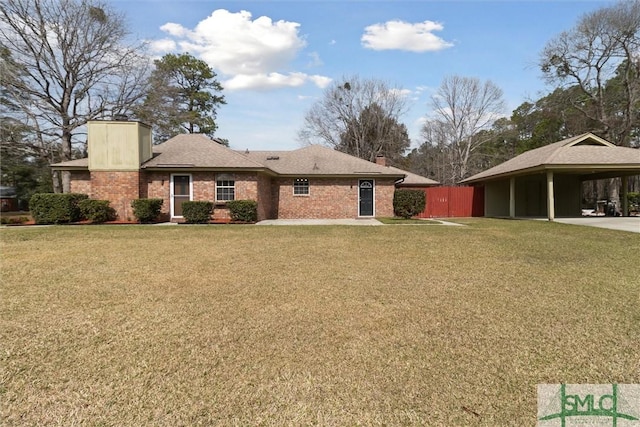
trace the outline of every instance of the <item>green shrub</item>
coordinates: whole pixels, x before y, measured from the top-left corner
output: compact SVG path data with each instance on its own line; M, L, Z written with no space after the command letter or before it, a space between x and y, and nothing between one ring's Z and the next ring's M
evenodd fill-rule
M74 222L80 221L83 217L78 204L80 201L88 198L87 194L67 193L36 193L30 198L29 207L32 216L37 224L56 224Z
M103 200L84 199L77 203L84 218L90 220L94 223L103 223L107 221L114 220L116 216L115 210L109 206L110 202L107 200Z
M182 210L183 216L187 223L197 223L199 224L208 223L213 209L213 203L208 201L187 201L182 203Z
M420 190L415 190L399 189L394 192L393 205L395 215L403 218L408 219L424 211L426 204L426 199L424 191Z
M257 202L253 200L235 200L233 201L228 201L226 204L229 209L231 218L233 221L248 222L257 222Z
M627 194L628 206L631 207L636 207L640 206L640 192L628 192Z
M29 221L29 218L24 216L16 217L6 217L2 216L4 217L0 217L0 224L5 225L12 225L23 224Z
M164 200L157 198L152 198L150 199L137 199L132 201L131 205L133 209L133 213L137 220L141 223L147 223L154 222L158 217Z

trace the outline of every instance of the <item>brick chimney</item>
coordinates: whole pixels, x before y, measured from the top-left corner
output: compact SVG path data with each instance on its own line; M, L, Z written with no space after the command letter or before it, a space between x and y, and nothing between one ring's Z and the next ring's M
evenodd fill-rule
M387 166L386 162L386 158L385 156L380 154L376 156L375 163L381 166Z

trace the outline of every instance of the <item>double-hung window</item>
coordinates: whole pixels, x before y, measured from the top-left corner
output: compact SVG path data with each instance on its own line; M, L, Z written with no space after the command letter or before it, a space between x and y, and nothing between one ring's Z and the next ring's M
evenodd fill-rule
M293 187L293 194L296 195L309 195L309 182L308 178L297 178L294 180Z
M216 174L216 201L226 201L235 200L235 182L234 177L230 174Z

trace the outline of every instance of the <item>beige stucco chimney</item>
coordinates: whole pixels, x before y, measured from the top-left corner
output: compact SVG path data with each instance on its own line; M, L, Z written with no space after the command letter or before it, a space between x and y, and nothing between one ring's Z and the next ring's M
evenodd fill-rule
M113 121L91 121L87 124L88 130L88 162L90 171L138 171L142 163L150 159L152 154L151 127L145 124L137 121L111 120Z

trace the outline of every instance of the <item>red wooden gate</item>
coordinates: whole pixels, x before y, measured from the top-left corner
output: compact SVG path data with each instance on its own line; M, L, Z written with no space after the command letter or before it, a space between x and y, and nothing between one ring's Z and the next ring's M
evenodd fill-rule
M424 189L426 196L426 210L417 216L421 218L452 217L473 217L484 216L484 187L470 187L429 187Z

